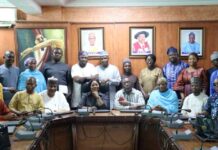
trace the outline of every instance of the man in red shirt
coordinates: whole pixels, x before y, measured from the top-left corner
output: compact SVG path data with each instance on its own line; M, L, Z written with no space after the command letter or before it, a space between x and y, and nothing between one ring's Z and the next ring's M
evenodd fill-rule
M5 104L3 100L0 100L0 121L9 120L15 120L17 116L14 114L10 112L10 111Z

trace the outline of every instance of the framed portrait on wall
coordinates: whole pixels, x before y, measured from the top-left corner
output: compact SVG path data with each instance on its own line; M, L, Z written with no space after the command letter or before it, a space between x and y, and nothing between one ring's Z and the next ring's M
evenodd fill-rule
M16 44L18 52L18 64L21 71L23 71L27 68L26 64L26 60L30 57L34 57L36 59L37 63L37 69L42 69L46 62L51 61L51 56L53 47L54 48L61 48L63 51L63 56L61 61L65 62L66 60L65 56L66 52L65 48L66 48L66 32L64 28L16 28L15 33L16 31Z
M130 57L137 57L135 58L145 57L145 56L150 54L154 54L154 43L155 37L154 32L154 27L130 27L129 30L130 36L129 41L130 45L129 54Z
M179 34L180 44L179 42L180 48L180 56L183 57L187 56L191 53L194 52L198 54L198 56L203 57L204 49L204 29L202 28L180 28L179 30Z
M105 50L104 49L104 29L103 27L100 27L96 28L80 28L80 39L80 50L88 52L88 55L91 57L95 58L100 56L101 51Z

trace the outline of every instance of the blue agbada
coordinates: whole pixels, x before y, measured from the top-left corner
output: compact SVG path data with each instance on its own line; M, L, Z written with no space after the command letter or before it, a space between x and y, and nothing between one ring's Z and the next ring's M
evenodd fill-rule
M159 105L165 109L166 109L168 113L173 113L178 112L178 100L177 95L174 90L169 89L168 90L164 92L160 92L159 90L153 90L150 95L147 105L151 106L152 108Z
M35 89L36 92L38 93L43 91L46 90L46 83L45 79L43 75L40 71L36 70L32 71L30 69L26 69L25 71L20 74L18 84L18 90L25 90L26 88L26 80L31 77L34 77L36 80L37 85Z
M211 116L213 119L218 117L218 93L215 93L211 96L210 96L205 106L204 105L204 110L208 112Z
M216 78L217 80L218 76L218 70L214 71L211 75L210 80L210 96L214 94L215 92L216 94L213 84Z
M173 86L182 70L188 67L188 64L182 61L179 61L179 63L175 65L170 62L166 64L163 68L163 72L164 76L167 80L167 87L171 89L173 89Z

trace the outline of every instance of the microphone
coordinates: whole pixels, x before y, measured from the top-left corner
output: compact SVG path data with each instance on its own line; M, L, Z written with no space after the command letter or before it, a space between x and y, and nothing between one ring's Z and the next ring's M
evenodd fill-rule
M184 123L182 120L178 119L175 121L173 121L173 117L176 115L179 115L176 117L180 118L178 117L182 114L178 112L174 113L173 113L170 120L170 124L169 122L167 122L167 126L170 128L177 128L175 129L177 130L173 131L173 135L174 139L179 140L187 140L192 139L192 131L188 129L189 130L182 131L178 131L178 129L183 127ZM180 109L179 111L183 110L186 111L191 112L191 110L189 109Z
M24 129L18 130L15 134L16 138L20 140L33 140L36 136L36 132L34 128L34 126L31 122L24 118L23 121L22 119L20 125L24 124L24 126L25 126L27 130L22 130ZM28 122L30 126L28 127L26 126L27 122Z
M166 112L167 111L161 111L153 110L151 106L150 105L146 105L145 108L149 108L149 110L145 109L146 110L142 111L141 115L143 116L144 114L144 116L153 117L162 118Z

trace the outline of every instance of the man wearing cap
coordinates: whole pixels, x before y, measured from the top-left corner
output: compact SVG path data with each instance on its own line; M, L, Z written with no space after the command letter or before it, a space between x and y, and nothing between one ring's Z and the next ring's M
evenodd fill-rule
M207 70L207 74L208 80L209 82L211 78L211 80L212 84L215 79L216 78L218 77L218 74L215 75L214 73L213 78L212 80L211 77L212 73L218 70L218 51L214 51L211 55L210 58L213 65L213 67L212 67ZM208 96L210 94L209 90L210 92L210 88L214 89L212 88L214 87L210 87L210 81L209 83L209 87L207 92Z
M182 54L188 54L194 52L198 54L200 54L200 44L195 41L195 33L194 32L190 32L189 35L189 41L183 44L182 47Z
M126 58L123 60L123 74L121 76L121 80L127 77L132 83L134 88L138 90L140 90L138 77L133 74L132 71L132 67L130 59Z
M79 62L76 64L72 66L71 71L71 76L73 80L73 90L71 103L71 107L73 108L77 108L81 99L82 95L81 90L82 83L83 84L89 81L98 77L98 76L97 72L93 64L88 63L88 53L85 51L80 51L78 57Z
M35 77L36 79L37 85L35 89L35 90L37 93L41 92L46 89L46 82L44 77L42 73L37 69L36 70L36 65L37 63L35 58L31 57L29 57L26 63L27 63L28 69L27 69L20 74L18 82L18 90L21 91L26 89L26 80L30 77Z
M182 109L190 109L191 111L192 112L187 112L183 110L182 111L181 113L186 116L190 117L194 117L195 118L198 113L202 113L203 109L203 106L206 104L208 97L202 90L202 83L200 78L198 77L192 77L190 83L191 81L191 85L192 93L190 94L184 99L184 103L183 104Z
M8 105L10 101L17 89L17 86L19 74L19 68L15 66L13 66L15 55L13 51L6 50L4 56L3 55L4 62L5 63L0 66L0 77L2 82L3 88L3 95L6 105Z
M167 49L167 53L169 60L169 61L163 68L163 72L164 76L167 80L167 87L171 89L173 88L173 86L177 79L179 75L182 70L188 67L188 64L180 60L178 56L178 52L176 48L172 47L171 47Z
M136 33L134 37L136 40L137 38L137 43L136 41L133 45L133 53L140 54L140 53L143 54L150 54L151 52L150 47L147 41L146 40L146 39L149 35L149 33L145 31L141 31L137 33Z
M44 92L39 93L44 101L45 107L46 108L49 108L50 110L46 109L45 110L45 112L50 112L48 111L52 110L54 112L61 112L70 111L70 108L68 103L65 97L62 92L57 91L58 83L58 79L53 77L49 78L48 77L47 86L47 90L43 91Z
M100 58L100 63L96 68L99 75L99 80L102 85L110 84L109 85L109 90L110 104L110 108L111 110L114 106L114 100L116 92L116 87L119 86L121 79L119 71L117 67L111 64L109 64L109 56L107 52L102 50Z

